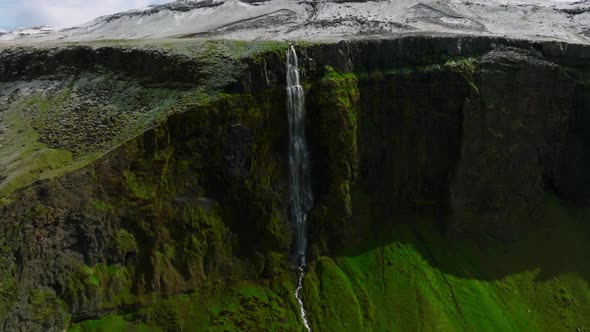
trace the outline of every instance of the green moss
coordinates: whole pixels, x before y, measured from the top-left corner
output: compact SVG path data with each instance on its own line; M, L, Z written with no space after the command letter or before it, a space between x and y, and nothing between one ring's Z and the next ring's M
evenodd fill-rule
M241 282L233 285L222 292L216 292L201 300L206 300L207 305L201 308L194 305L188 307L188 314L194 318L185 321L185 328L189 329L194 326L202 326L202 331L239 330L256 330L260 329L276 331L297 331L301 329L294 311L294 304L289 296L292 289L292 284L285 280L279 279L271 284L265 283L259 284L248 282Z
M99 199L94 198L92 199L91 200L91 204L96 210L104 212L108 212L113 210L113 207L109 202L103 201Z
M52 109L62 107L63 104L67 102L71 94L71 88L65 88L54 95L50 97L45 96L40 92L33 95L24 102L27 107L32 107L36 108L39 113L46 113Z
M136 176L136 174L129 171L127 171L122 175L124 175L125 185L132 197L142 200L151 200L155 198L156 194L156 190L152 184L147 182L149 180L142 179Z
M449 69L463 73L466 77L472 77L476 70L478 62L477 58L453 58L448 60L444 63L444 67L449 68Z
M131 272L127 269L119 265L109 265L99 264L92 267L83 265L68 277L64 298L67 304L71 307L98 305L102 309L112 309L120 306L132 304L136 302L137 298L131 290L132 286Z
M164 254L181 270L187 268L192 269L192 273L203 279L203 264L208 255L219 255L219 259L218 264L223 265L230 262L224 262L223 258L225 249L223 245L224 237L227 231L224 224L218 214L214 212L209 213L200 208L188 208L183 210L182 219L184 224L181 229L189 232L188 236L179 236L174 239L175 246L170 247L171 251Z
M491 242L484 249L472 241L451 239L441 233L433 220L401 216L391 221L374 224L371 212L371 197L356 187L350 190L355 222L363 221L377 227L372 235L335 252L333 258L319 257L311 262L304 284L304 298L314 330L363 331L562 331L586 328L590 322L585 314L590 306L590 289L586 280L590 275L590 269L583 262L587 261L589 253L585 240L590 231L586 222L589 211L565 207L553 197L547 196L542 212L543 218L534 230L520 241L512 243ZM125 329L145 318L146 327L168 331L190 330L198 326L201 331L247 330L298 331L302 329L293 295L293 277L276 275L273 280L243 281L232 283L214 282L206 284L196 292L164 299L156 297L134 316L116 319ZM95 267L84 273L98 275ZM276 261L284 261L285 257L277 253ZM197 213L187 220L202 218Z
M0 317L4 317L12 307L16 301L18 296L18 287L17 283L16 278L8 275L4 275L0 280Z
M196 327L200 331L240 331L249 330L300 331L302 328L295 312L296 308L292 298L293 286L289 278L280 278L271 282L263 281L259 283L249 282L242 282L213 287L204 287L200 292L174 296L166 299L154 297L152 302L145 308L132 315L121 316L117 315L111 315L98 320L94 320L76 324L68 331L193 331Z
M288 235L292 234L292 227L283 216L277 215L275 214L270 217L270 221L264 226L266 233L266 237L269 241L273 241L273 247L278 248L289 250L291 243L291 239Z
M325 75L320 81L316 83L317 87L310 91L310 118L313 123L311 139L319 162L318 168L327 170L328 178L322 180L330 187L319 204L323 207L315 210L312 223L325 223L329 220L326 230L336 238L342 237L342 225L347 223L350 219L352 210L350 192L350 188L356 177L358 166L357 123L359 109L358 104L360 97L357 76L351 73L341 73L326 65ZM325 238L333 237L324 234Z
M130 112L123 112L114 106L93 100L78 92L83 87L76 87L75 93L70 86L55 93L48 93L44 95L37 94L24 101L24 112L38 136L38 141L51 148L68 151L77 156L87 155L94 152L105 151L116 142L117 137L125 135L122 129L130 130L129 125L133 120Z
M0 147L0 163L4 168L7 177L0 187L0 196L6 195L21 187L29 184L38 179L49 179L74 170L86 165L135 135L150 125L152 120L168 110L178 94L174 91L159 89L148 89L107 77L102 80L82 75L75 83L76 92L71 88L66 88L55 93L44 95L40 93L20 99L9 105L5 119L8 126L5 139L6 144ZM106 105L93 101L91 96L97 89L113 97L113 104ZM116 99L126 95L125 100L134 102L130 104L116 103ZM119 90L107 86L103 88L100 84L116 84ZM131 95L141 95L138 101L127 96ZM151 114L144 111L149 105ZM124 126L125 130L117 129L117 126ZM156 95L149 98L150 92ZM156 94L153 90L161 91ZM121 108L114 107L115 103Z
M272 252L268 252L266 256L265 263L265 272L266 276L275 276L280 275L283 271L287 270L287 265L289 262L288 254L287 256L285 253Z
M70 152L48 148L45 144L38 142L39 134L33 129L30 119L25 110L27 103L33 103L33 101L26 101L17 103L8 108L4 116L4 121L7 125L7 129L4 135L4 142L0 149L0 165L4 166L3 173L6 178L0 185L0 197L5 196L17 189L31 183L36 179L43 179L52 177L64 173L56 170L64 167L72 162L72 155ZM36 95L32 99L37 100L40 96ZM63 170L66 171L71 169L69 167Z
M114 242L115 240L114 246L119 255L124 255L128 253L136 253L140 250L133 234L129 233L126 229L121 229L117 231Z
M0 151L0 165L6 178L0 184L0 200L14 191L39 179L50 179L80 168L86 165L166 119L171 114L190 110L197 102L202 105L214 101L221 89L231 84L246 68L246 60L261 63L272 53L282 54L288 43L269 41L250 42L221 40L217 41L194 40L150 42L119 40L92 43L98 47L102 46L131 47L150 55L153 50L170 57L173 64L177 56L193 58L201 76L207 77L203 84L181 83L171 81L144 84L135 78L122 79L120 75L113 73L110 68L103 68L98 72L82 72L66 82L67 88L53 89L30 95L18 95L16 101L8 105L3 120L7 128ZM30 90L39 90L38 83L32 81Z
M409 76L419 74L437 73L438 72L451 71L459 73L466 79L467 83L478 96L479 94L479 89L476 85L474 75L475 75L479 59L475 57L455 57L443 58L445 57L434 60L439 63L435 63L426 65L419 65L403 67L380 68L366 72L363 71L355 73L360 80L367 81L381 81L392 76Z
M471 58L453 58L446 61L443 67L460 73L466 80L476 95L479 95L479 90L475 83L474 77L477 67L478 63L478 59L469 57Z
M53 208L46 206L42 204L36 204L36 205L32 207L28 214L30 218L35 219L48 218L49 215L53 212Z
M381 225L373 236L340 251L333 259L321 258L310 266L310 271L305 281L305 298L314 327L319 330L368 331L563 331L588 329L590 322L586 314L590 304L590 288L587 281L590 276L590 267L580 263L588 260L590 252L585 240L590 231L587 211L565 206L549 195L545 200L541 213L543 217L525 237L513 243L490 242L482 249L481 244L465 240L451 239L441 233L433 220L399 217ZM354 215L370 223L371 216Z
M376 69L366 72L361 72L355 73L359 79L364 81L368 80L375 81L380 81L385 79L391 76L410 76L414 74L419 74L439 72L443 71L445 69L444 64L431 64L429 65L421 65L402 67L398 67L382 68Z
M348 277L331 258L322 257L314 264L314 268L307 276L305 282L305 287L313 289L306 291L306 299L308 303L324 303L333 305L323 305L317 306L312 309L313 313L312 320L314 330L323 331L340 331L344 330L355 331L366 331L364 324L362 309L358 298Z
M76 324L69 328L67 332L140 332L159 332L163 330L158 327L150 326L140 323L132 323L125 319L126 317L115 315L109 315L97 320L91 320Z
M63 321L68 321L70 316L67 312L67 305L56 296L55 292L39 289L36 290L32 291L30 298L30 304L29 309L32 314L33 319L39 322L46 322L57 318Z
M281 197L283 188L279 185L286 175L282 157L282 145L287 127L284 118L284 99L275 97L279 94L284 95L283 89L270 89L257 94L218 95L207 104L191 104L197 109L182 116L169 125L174 129L178 125L185 126L187 122L194 123L195 130L199 130L202 136L214 138L215 142L198 154L192 156L189 165L212 165L218 167L227 163L224 156L230 146L238 150L241 164L223 179L206 171L199 174L200 186L207 187L214 193L221 186L228 187L227 191L223 194L225 207L221 213L225 222L239 230L244 241L250 241L250 236L263 235L259 245L275 250L279 249L284 250L290 246L291 238L291 230L284 213L281 209L284 205ZM186 149L194 151L203 143L195 139L186 142ZM244 228L245 220L250 220L255 227L250 229ZM232 133L237 130L243 136L237 142ZM183 156L174 162L183 164L187 156ZM243 178L238 182L229 180L236 176Z

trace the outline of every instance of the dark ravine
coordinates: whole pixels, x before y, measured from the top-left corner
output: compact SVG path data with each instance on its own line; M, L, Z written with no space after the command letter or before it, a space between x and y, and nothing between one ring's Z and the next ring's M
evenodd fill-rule
M589 250L590 220L586 209L590 195L590 115L590 46L549 42L533 42L495 38L443 36L410 36L397 39L345 41L337 43L299 43L297 47L307 100L307 137L311 151L314 204L308 220L308 271L303 292L313 331L410 330L439 328L443 330L589 330L590 290ZM102 75L130 83L124 98L148 98L157 91L174 101L159 115L136 122L140 135L121 136L97 155L79 156L88 162L59 172L53 177L38 176L0 198L0 319L3 330L42 331L83 330L98 326L108 329L143 328L176 331L202 325L203 330L258 330L297 331L302 329L294 293L296 269L291 259L294 235L289 219L288 131L285 86L285 42L262 47L228 42L195 43L190 47L204 51L189 52L177 46L139 45L64 46L53 49L9 49L0 51L0 141L20 124L11 121L13 112L50 112L87 88ZM21 87L38 82L66 82L44 89L41 98ZM100 100L107 104L117 99L116 92L106 91ZM68 112L93 109L67 104ZM0 186L13 178L0 175ZM126 67L132 57L142 59Z

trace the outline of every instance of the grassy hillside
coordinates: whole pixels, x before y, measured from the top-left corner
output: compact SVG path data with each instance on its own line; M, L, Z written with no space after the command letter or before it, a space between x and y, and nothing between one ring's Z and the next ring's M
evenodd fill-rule
M361 244L339 252L334 258L322 257L312 267L306 279L306 296L315 330L339 331L587 331L590 327L590 318L587 314L590 309L590 267L587 263L590 259L590 227L589 223L590 211L564 207L555 197L547 196L541 216L531 233L515 243L502 243L489 238L476 242L443 235L434 220L398 218L387 227L379 230L373 238L363 240Z
M53 49L38 48L7 50L0 54L0 60L6 68L14 68L0 79L0 119L2 123L0 134L0 202L7 201L11 193L36 181L54 178L85 166L165 120L169 115L185 110L178 106L191 102L207 102L232 85L237 85L240 78L247 70L247 62L260 63L265 54L282 51L287 44L279 42L206 41L202 40L188 42L168 41L152 44L141 41L103 41L83 45L65 44Z

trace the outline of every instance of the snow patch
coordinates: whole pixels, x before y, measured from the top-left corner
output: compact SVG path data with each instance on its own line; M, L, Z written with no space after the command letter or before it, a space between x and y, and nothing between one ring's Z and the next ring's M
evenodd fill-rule
M15 31L6 32L0 35L0 40L12 40L22 38L42 36L48 36L53 34L57 29L52 26L39 26L35 27L13 30Z
M419 33L457 33L475 35L491 35L538 40L557 40L588 44L590 27L590 0L471 0L385 0L379 1L299 0L178 0L172 2L100 17L77 27L59 30L34 28L17 30L0 35L0 40L8 40L12 43L25 43L62 40L69 41L82 41L102 39L163 38L213 36L221 38L254 39L324 39L364 37L368 35L385 36L408 32Z

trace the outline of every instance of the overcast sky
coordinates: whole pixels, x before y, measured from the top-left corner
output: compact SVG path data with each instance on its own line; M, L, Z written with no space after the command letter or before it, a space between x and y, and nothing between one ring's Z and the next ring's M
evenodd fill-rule
M89 21L99 16L147 6L151 4L160 4L172 1L170 0L0 0L0 30L10 30L23 27L28 27L42 25L51 25L59 27L69 27Z

